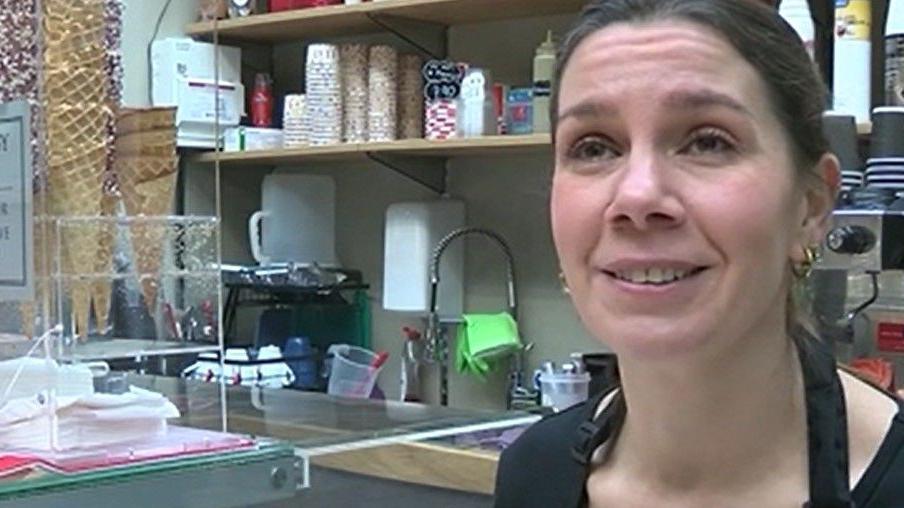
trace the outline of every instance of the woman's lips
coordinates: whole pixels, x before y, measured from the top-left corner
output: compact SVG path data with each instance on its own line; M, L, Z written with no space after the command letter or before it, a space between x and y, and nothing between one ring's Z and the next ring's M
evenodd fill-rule
M696 267L694 268L677 270L661 269L650 269L642 272L638 269L631 272L615 272L607 270L601 270L602 275L618 289L630 294L651 295L678 294L682 288L691 289L709 267Z
M625 269L616 271L612 270L603 270L604 273L621 281L637 284L652 285L663 285L680 281L697 274L705 268L703 267L665 267L653 266L655 267L643 268Z

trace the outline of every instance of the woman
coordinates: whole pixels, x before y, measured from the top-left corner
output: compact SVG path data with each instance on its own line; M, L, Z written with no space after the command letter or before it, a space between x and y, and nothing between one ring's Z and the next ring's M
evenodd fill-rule
M838 181L838 165L820 131L825 93L801 42L772 9L747 0L602 0L588 6L560 48L552 114L555 163L551 202L553 234L565 281L581 319L590 332L619 355L620 387L533 426L503 454L497 475L497 507L848 507L904 507L904 418L895 399L839 370L823 345L799 331L791 294L806 273L826 228Z

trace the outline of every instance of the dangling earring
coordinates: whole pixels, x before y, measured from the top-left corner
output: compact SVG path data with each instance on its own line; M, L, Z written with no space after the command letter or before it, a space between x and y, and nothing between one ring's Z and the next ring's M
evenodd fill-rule
M559 280L562 292L565 294L570 294L570 288L569 288L563 271L560 271L558 275Z
M799 280L803 280L808 278L812 272L813 266L817 260L817 251L815 247L809 246L803 248L805 258L801 263L792 263L792 274Z

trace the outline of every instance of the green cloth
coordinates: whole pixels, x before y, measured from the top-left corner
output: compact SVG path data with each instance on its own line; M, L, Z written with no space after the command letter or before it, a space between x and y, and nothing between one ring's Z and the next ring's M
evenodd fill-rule
M497 314L467 314L463 316L463 322L458 328L456 350L456 368L461 373L472 374L484 379L487 372L495 368L498 360L515 352L521 348L521 343L516 322L510 314L505 312Z

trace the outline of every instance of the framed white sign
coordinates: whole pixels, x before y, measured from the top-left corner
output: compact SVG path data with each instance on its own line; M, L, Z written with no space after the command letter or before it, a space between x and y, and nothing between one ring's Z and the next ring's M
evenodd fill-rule
M34 299L33 230L32 193L33 191L30 110L26 100L0 104L0 301L25 301Z

